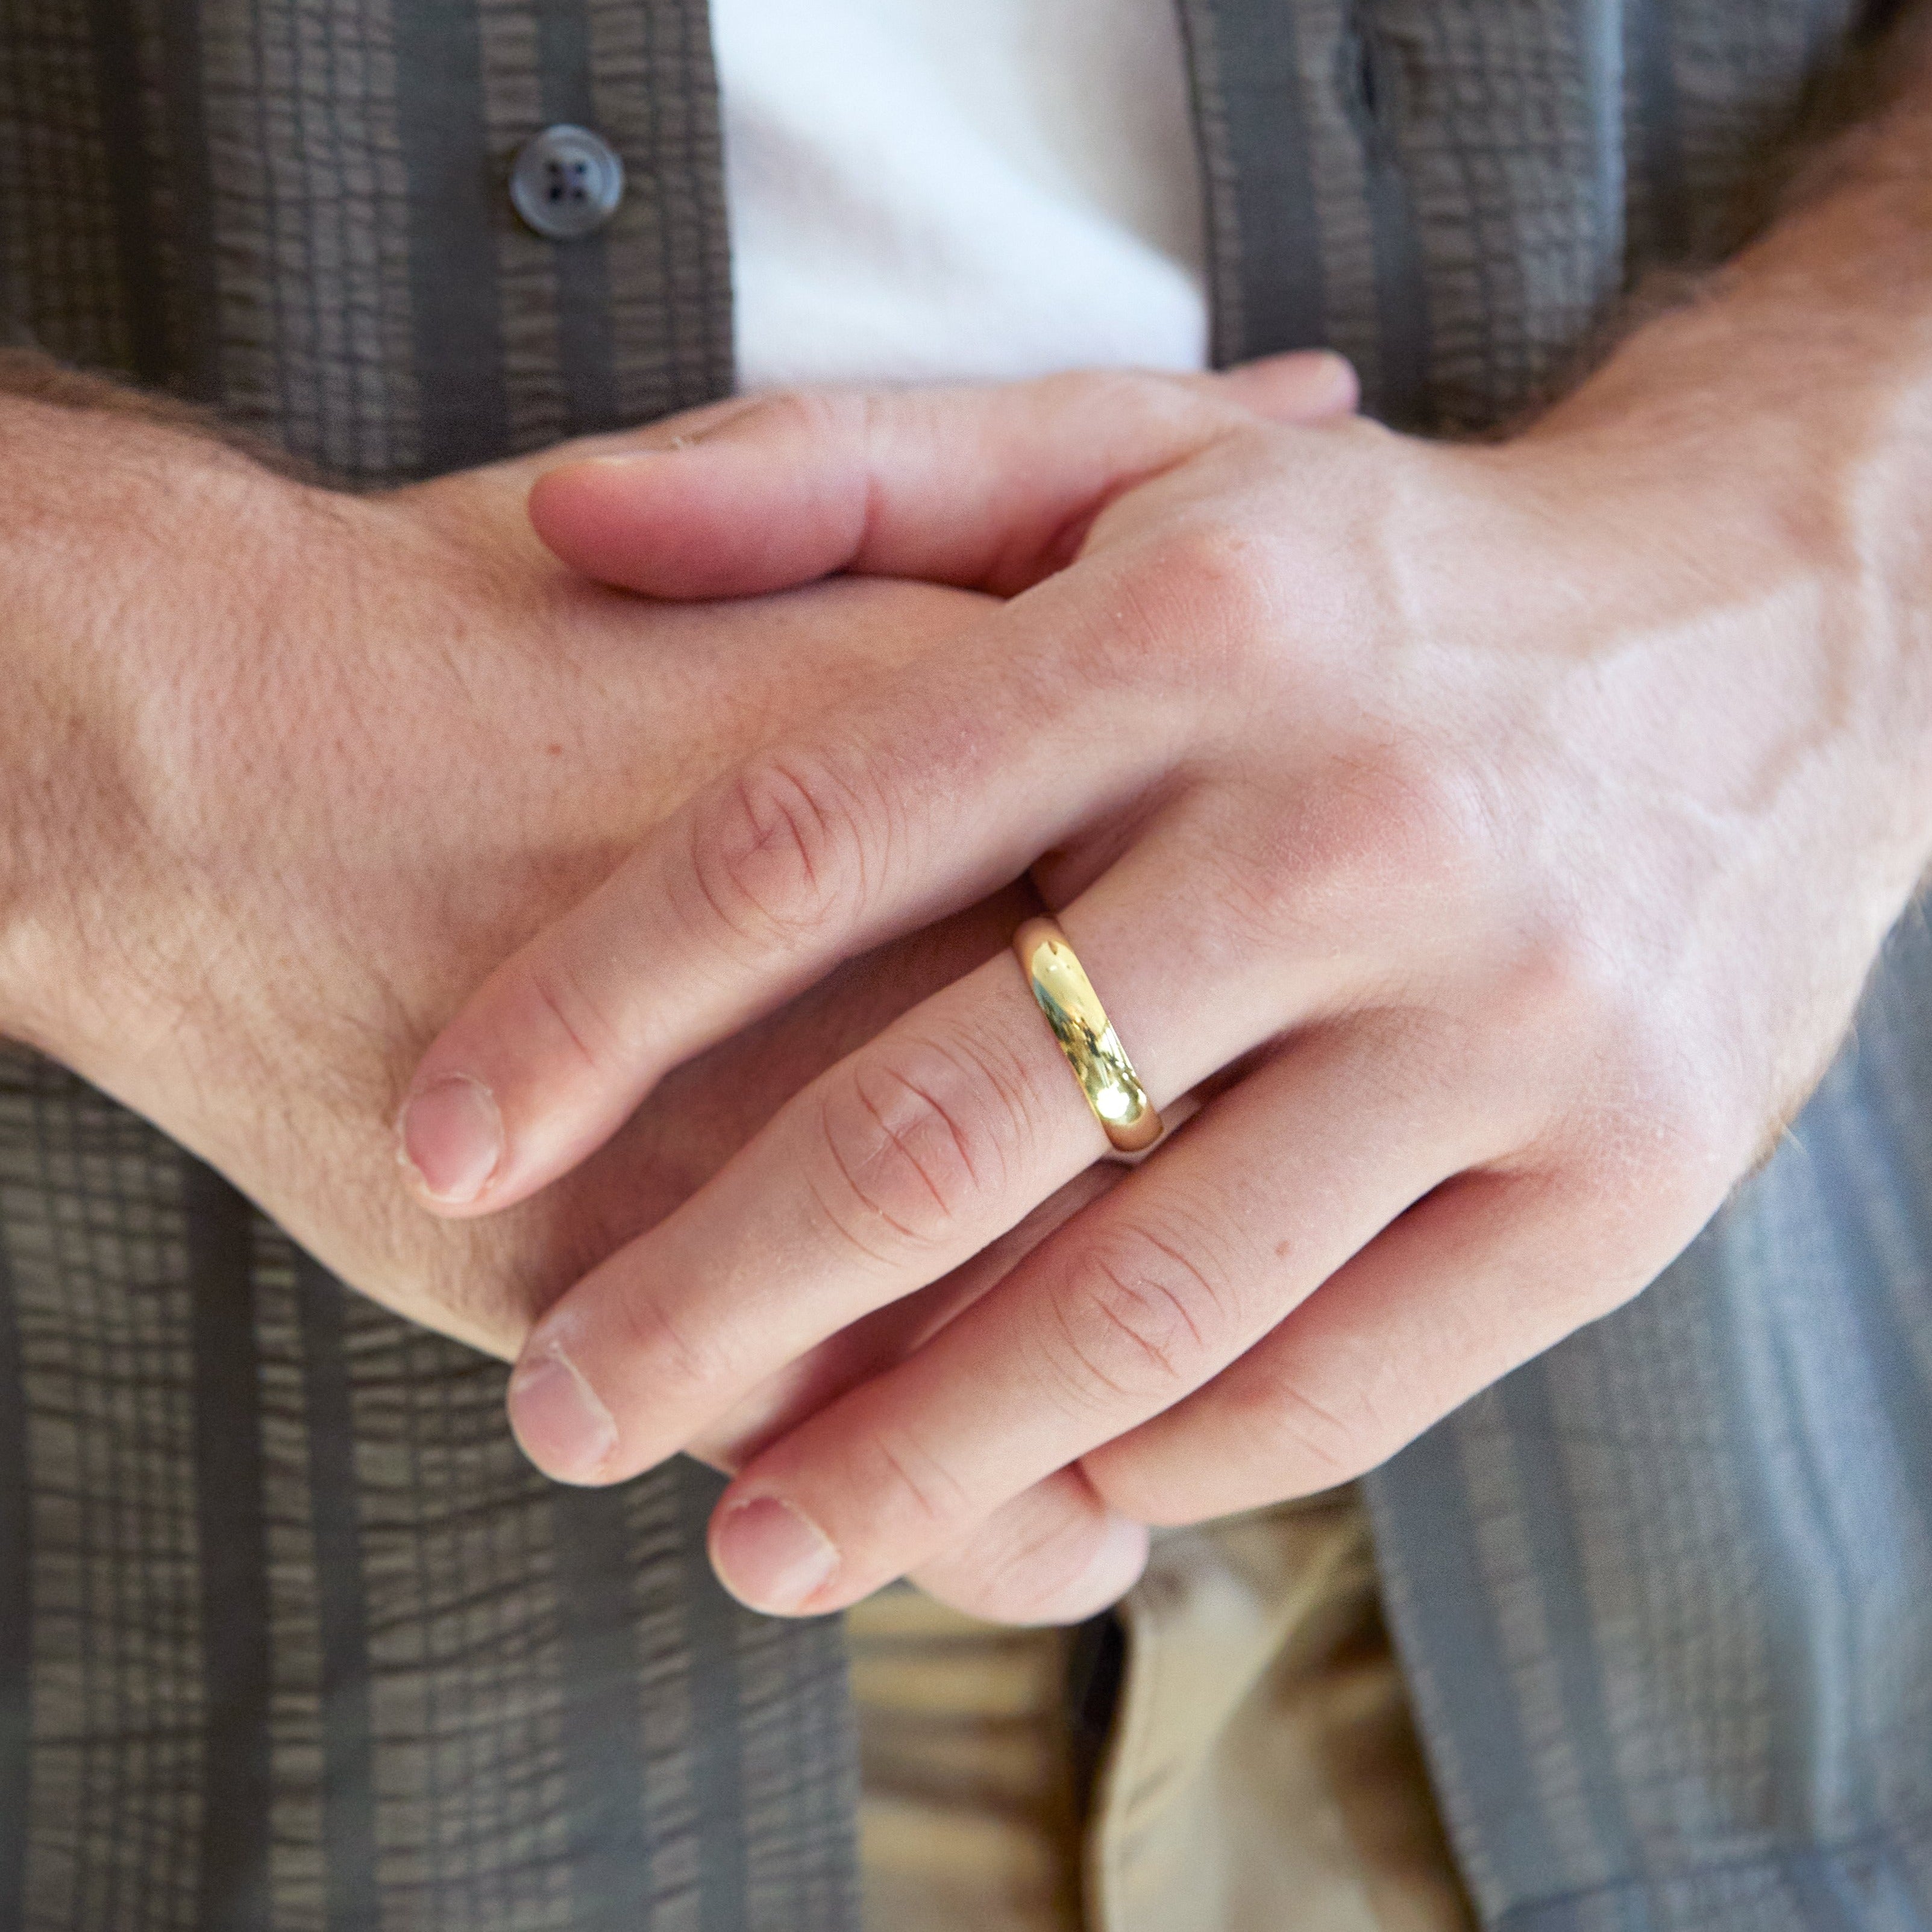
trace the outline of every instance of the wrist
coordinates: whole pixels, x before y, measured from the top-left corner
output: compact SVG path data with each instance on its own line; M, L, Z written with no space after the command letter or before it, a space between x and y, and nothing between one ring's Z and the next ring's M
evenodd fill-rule
M261 595L252 532L295 487L206 439L124 413L0 398L0 451L16 451L0 490L0 650L8 698L0 724L0 1030L74 1064L88 1058L106 1012L158 991L164 978L138 926L158 842L219 749L216 720L184 734L176 710L183 667L199 641L229 634L245 600Z
M1932 858L1932 532L1922 507L1932 494L1932 388L1913 370L1872 366L1809 394L1802 382L1738 384L1714 377L1693 391L1666 384L1660 370L1647 398L1592 421L1593 398L1562 438L1569 462L1606 482L1609 493L1632 502L1633 550L1704 582L1712 598L1755 614L1749 640L1753 663L1799 656L1808 664L1811 701L1856 724L1872 777L1886 788L1892 808L1885 838L1901 878L1917 878Z
M1600 373L1532 431L1493 454L1560 536L1587 556L1557 578L1590 587L1591 611L1570 608L1568 622L1622 637L1622 676L1642 657L1654 671L1646 728L1670 747L1669 764L1716 804L1707 817L1716 836L1744 826L1773 856L1754 885L1844 969L1830 983L1855 986L1932 860L1932 553L1928 548L1929 370L1903 323L1886 346L1860 346L1872 320L1853 303L1840 320L1784 275L1761 275L1748 259L1701 302L1635 335ZM1779 1075L1786 1100L1806 1091L1818 1068L1810 1061ZM1759 1036L1782 1038L1783 1022L1766 1013Z
M1630 334L1600 370L1528 432L1526 443L1568 445L1605 471L1643 478L1652 496L1686 514L1710 568L1724 563L1719 538L1732 539L1755 568L1744 588L1790 568L1810 575L1834 626L1855 630L1880 647L1924 628L1932 598L1932 530L1922 507L1932 496L1932 111L1921 85L1820 152L1780 220L1698 290L1694 298ZM1909 44L1893 44L1900 74L1921 64Z

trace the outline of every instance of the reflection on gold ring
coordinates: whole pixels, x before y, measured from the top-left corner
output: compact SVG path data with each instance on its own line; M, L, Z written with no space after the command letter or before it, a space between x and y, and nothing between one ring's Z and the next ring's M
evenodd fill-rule
M1113 1145L1123 1152L1140 1152L1160 1138L1162 1124L1079 961L1064 934L1052 920L1036 919L1026 922L1015 935L1013 946L1034 995L1074 1072L1090 1106Z

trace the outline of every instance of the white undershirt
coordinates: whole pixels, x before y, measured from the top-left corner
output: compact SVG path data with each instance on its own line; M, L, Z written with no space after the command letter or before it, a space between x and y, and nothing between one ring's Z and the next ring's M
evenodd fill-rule
M1082 366L1202 367L1208 343L1198 172L1174 0L713 0L713 32L722 92L740 384L748 389L813 382L1004 379Z

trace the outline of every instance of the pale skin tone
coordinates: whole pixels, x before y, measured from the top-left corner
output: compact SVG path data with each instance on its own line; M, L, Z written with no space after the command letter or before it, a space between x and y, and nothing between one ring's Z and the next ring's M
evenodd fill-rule
M1112 376L978 392L786 398L699 425L686 448L554 471L532 500L536 527L578 569L670 601L767 590L837 572L922 578L1012 598L934 652L780 736L661 823L607 882L490 976L424 1059L404 1130L424 1199L453 1221L543 1197L679 1065L846 959L1028 873L1078 950L1156 1105L1192 1117L1129 1176L1074 1213L955 1320L750 1454L713 1522L714 1559L746 1600L779 1612L830 1610L938 1557L1022 1496L1137 1522L1181 1522L1310 1491L1369 1469L1477 1389L1638 1291L1684 1246L1799 1105L1840 1042L1870 962L1932 850L1932 92L1922 63L1822 178L1692 304L1642 328L1561 407L1496 447L1430 447L1352 420L1302 428L1262 419L1268 368L1211 386ZM572 1482L618 1480L720 1428L784 1364L953 1270L1087 1170L1106 1144L1008 955L937 990L810 1083L676 1212L594 1267L534 1328L512 1386L512 1420L538 1465Z
M956 639L994 607L961 589L856 581L732 604L676 609L586 583L542 548L524 514L532 479L567 451L376 496L350 498L290 481L116 392L79 387L67 404L0 394L0 438L10 450L0 529L6 695L0 724L0 1031L68 1063L217 1166L348 1282L413 1318L510 1358L538 1316L584 1270L670 1214L799 1088L916 1000L988 958L1039 902L1024 888L996 894L812 988L756 1029L683 1066L591 1160L526 1206L487 1222L441 1222L422 1214L397 1168L392 1124L416 1060L489 968L579 899L686 800L808 717ZM928 1580L965 1606L1006 1618L1078 1616L1117 1592L1138 1562L1142 1532L1114 1513L1054 1506L1084 1482L1072 1473L939 1556ZM986 1287L1045 1222L946 1281L787 1363L740 1403L704 1446L723 1464L894 1359ZM1317 364L1279 392L1288 409L1346 404ZM1049 1211L1070 1213L1091 1182Z

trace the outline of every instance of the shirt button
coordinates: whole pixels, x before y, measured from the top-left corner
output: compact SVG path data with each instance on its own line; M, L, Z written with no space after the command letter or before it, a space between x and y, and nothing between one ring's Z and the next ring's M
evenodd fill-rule
M559 242L586 236L602 227L615 212L623 196L624 173L622 160L610 145L594 131L578 126L562 123L545 129L528 141L516 156L511 176L510 195L516 210L529 226L540 236Z

